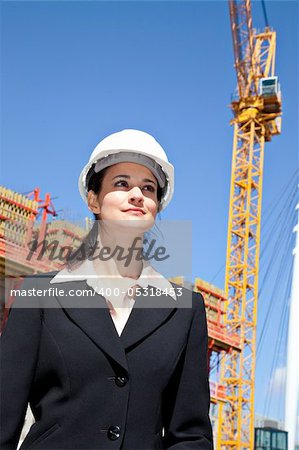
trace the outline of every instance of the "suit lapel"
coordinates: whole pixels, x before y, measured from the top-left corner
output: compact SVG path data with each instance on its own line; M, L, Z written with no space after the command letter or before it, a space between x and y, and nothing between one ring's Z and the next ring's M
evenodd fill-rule
M67 295L56 297L62 307L69 318L100 348L105 352L107 356L113 359L128 372L126 356L110 314L107 304L104 297L97 294L93 295L94 291L84 281L67 282L67 290L66 283L58 283L56 287L63 288L66 292L70 289L78 289L91 292L91 295L74 297Z
M70 319L79 326L84 333L100 348L111 358L113 359L128 372L126 353L133 345L137 344L153 332L166 321L168 317L174 313L176 309L175 301L169 296L152 296L140 295L137 299L121 335L118 335L107 305L105 298L100 295L96 294L82 297L74 297L67 295L56 298ZM68 289L81 289L88 290L93 294L93 289L88 286L85 281L75 281L73 282L68 282ZM57 287L65 289L65 283L57 283Z
M175 301L169 296L164 295L162 296L148 296L143 294L136 298L135 304L120 337L122 343L125 351L129 351L130 347L136 345L151 334L165 322L169 317L175 313L176 309Z

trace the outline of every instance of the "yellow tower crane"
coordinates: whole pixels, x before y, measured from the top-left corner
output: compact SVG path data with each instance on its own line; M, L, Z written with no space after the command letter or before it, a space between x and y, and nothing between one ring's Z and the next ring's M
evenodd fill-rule
M240 335L241 352L232 351L222 357L220 371L220 383L226 387L226 403L219 404L217 449L254 450L254 385L256 350L256 337L260 236L264 147L265 141L270 141L272 136L280 133L281 125L281 99L278 78L275 74L276 33L267 26L263 32L257 33L252 26L251 0L229 0L229 5L237 82L237 93L231 104L234 117L231 122L234 126L234 134L231 181L226 268L225 289L228 300L225 306L225 324L232 333Z

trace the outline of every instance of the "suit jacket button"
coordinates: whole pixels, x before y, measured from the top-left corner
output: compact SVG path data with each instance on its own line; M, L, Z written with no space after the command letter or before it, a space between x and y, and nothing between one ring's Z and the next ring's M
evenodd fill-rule
M115 378L115 383L118 387L122 387L126 385L127 383L127 378L123 376L119 376Z
M120 431L121 431L119 426L112 425L114 426L110 426L108 430L108 438L111 440L117 440L120 436Z

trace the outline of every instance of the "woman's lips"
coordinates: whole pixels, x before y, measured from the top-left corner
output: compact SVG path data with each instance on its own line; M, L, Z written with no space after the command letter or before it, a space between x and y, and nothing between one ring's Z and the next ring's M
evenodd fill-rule
M138 209L130 209L123 211L129 213L136 215L143 215L145 214L142 210Z

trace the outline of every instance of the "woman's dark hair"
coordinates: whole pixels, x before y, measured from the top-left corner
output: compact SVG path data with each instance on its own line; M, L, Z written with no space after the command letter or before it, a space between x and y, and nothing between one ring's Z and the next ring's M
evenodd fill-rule
M68 257L66 263L66 267L70 270L74 269L80 266L88 257L91 253L95 247L97 242L99 229L98 230L99 222L99 218L97 214L94 214L94 222L92 227L88 234L84 238L82 242L78 248ZM87 189L88 193L91 189L97 196L101 190L104 177L106 172L109 166L97 173L94 172L94 164L88 173L86 178L88 181ZM159 206L161 201L163 193L163 189L158 184L157 193L157 198Z

